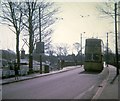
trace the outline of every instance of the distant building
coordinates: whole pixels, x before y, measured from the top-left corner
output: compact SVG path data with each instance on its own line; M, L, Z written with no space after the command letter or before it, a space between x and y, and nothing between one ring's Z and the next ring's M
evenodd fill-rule
M12 61L16 59L16 55L15 52L11 51L13 50L7 49L9 50L0 50L0 68L6 66Z
M0 50L1 55L1 59L3 59L7 61L11 61L16 59L16 55L15 52L11 51L13 50L7 49L9 50Z

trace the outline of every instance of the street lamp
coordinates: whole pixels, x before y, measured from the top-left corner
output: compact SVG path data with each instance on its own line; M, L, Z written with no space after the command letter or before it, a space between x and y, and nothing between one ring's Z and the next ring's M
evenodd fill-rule
M85 32L81 33L81 66L82 64L82 34L84 33L85 35Z
M82 57L82 34L84 33L86 32L84 32L82 33L81 34L81 64L83 60ZM89 17L91 15L80 15L80 17L84 18L85 17Z
M113 32L109 32L109 33L107 31L107 48L106 52L107 50L107 55L106 60L107 66L108 68L108 34L111 33Z

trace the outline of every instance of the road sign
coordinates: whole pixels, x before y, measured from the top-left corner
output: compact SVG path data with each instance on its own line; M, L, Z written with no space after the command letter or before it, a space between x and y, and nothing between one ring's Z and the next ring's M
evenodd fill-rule
M40 54L43 53L44 53L44 42L37 42L36 45L36 53Z

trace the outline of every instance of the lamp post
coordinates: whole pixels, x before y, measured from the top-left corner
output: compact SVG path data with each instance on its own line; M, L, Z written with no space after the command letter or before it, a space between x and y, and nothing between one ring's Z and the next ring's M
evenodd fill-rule
M109 46L108 41L108 34L111 33L113 32L109 32L109 33L107 31L107 48L106 46L107 50L106 48L107 55L106 58L107 68L108 66L108 56L109 58L108 53L108 47L109 49L108 44Z
M81 34L81 66L83 61L82 56L82 34L84 33L86 32L84 32L82 33Z
M82 33L81 34L81 39L80 37L81 41L80 44L81 42L81 66L83 61L82 56L82 34L84 33L86 32L84 32ZM89 17L91 15L80 15L80 17L84 18L85 17Z

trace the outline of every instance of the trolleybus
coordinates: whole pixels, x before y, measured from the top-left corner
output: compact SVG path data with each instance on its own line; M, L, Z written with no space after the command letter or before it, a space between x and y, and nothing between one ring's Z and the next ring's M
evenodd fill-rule
M85 50L85 56L84 67L85 71L102 71L103 69L103 41L101 39L89 38L90 39L86 39Z

